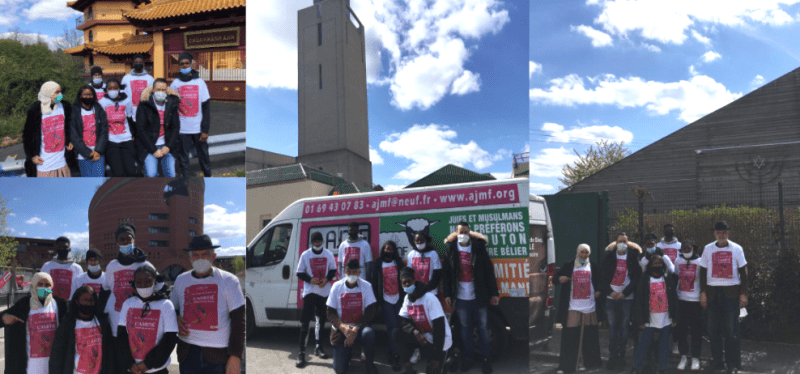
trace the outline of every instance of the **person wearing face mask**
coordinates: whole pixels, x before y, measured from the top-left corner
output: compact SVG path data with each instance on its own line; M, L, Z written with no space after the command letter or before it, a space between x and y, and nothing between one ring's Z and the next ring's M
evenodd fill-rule
M638 259L641 249L638 245L627 240L626 232L619 232L616 241L611 243L606 249L606 253L603 258L600 270L601 278L601 292L606 298L605 303L609 324L609 359L607 365L607 370L621 369L625 367L625 355L628 337L628 325L630 321L632 305L636 288L641 277L642 271Z
M435 296L438 292L438 288L442 275L442 264L435 247L426 233L420 231L414 234L414 249L410 250L407 255L407 265L415 270L416 280L420 281L424 284L425 292L430 292Z
M351 259L358 259L361 271L360 275L361 279L368 279L371 274L373 257L372 251L369 242L362 237L359 233L359 223L354 221L348 225L348 239L341 243L338 250L338 257L340 265L339 271L342 275L345 271L345 266Z
M179 113L180 95L172 89L168 88L166 80L159 78L154 81L153 86L147 88L142 94L141 101L136 116L137 147L141 153L145 154L145 176L150 177L158 176L158 167L160 162L165 177L175 177L176 175L174 155L179 147L179 132L180 124Z
M80 170L83 177L105 177L105 154L108 142L108 123L105 111L97 100L96 91L89 85L80 87L78 95L74 104L70 126L71 141L74 145L77 153Z
M675 273L674 264L669 257L670 256L665 256L664 252L657 246L656 240L658 240L657 236L653 233L648 233L645 237L645 247L642 253L642 256L640 260L640 264L643 271L645 270L647 265L649 262L651 257L655 254L662 256L664 262L666 266L666 271L669 273Z
M457 231L450 234L444 241L447 246L446 253L447 264L442 281L446 305L455 306L455 310L461 330L461 350L463 354L461 362L461 372L469 371L475 361L473 345L473 325L477 327L481 366L483 374L492 373L490 343L490 331L488 325L488 311L489 305L495 306L499 304L499 294L493 265L486 249L488 239L484 235L470 230L469 224L465 221L460 221L457 226Z
M124 92L132 101L132 113L135 115L140 102L141 94L147 87L152 85L155 79L144 69L144 56L140 54L135 54L132 63L132 70L122 78L120 85ZM134 122L136 119L134 116Z
M56 239L55 247L57 255L55 259L47 262L42 266L41 271L50 275L54 283L53 292L57 297L66 300L70 300L78 278L83 274L83 269L69 256L71 251L69 239L63 236Z
M181 98L179 108L180 125L179 138L181 149L178 155L180 165L184 177L190 176L189 150L195 148L200 167L205 177L211 177L211 168L207 141L210 129L210 95L206 83L200 76L199 72L191 68L193 57L190 52L182 52L178 58L180 72L175 80L171 83L170 88L179 93Z
M310 238L311 247L300 255L296 274L298 278L303 281L303 289L302 293L303 305L300 321L301 325L300 338L300 349L295 367L302 368L305 364L306 335L311 340L313 335L316 339L314 354L323 359L328 357L322 347L323 340L319 335L326 321L326 303L331 287L331 281L336 277L336 261L332 253L323 247L323 235L319 232L313 232ZM317 317L316 330L310 333L309 324L313 316Z
M156 289L157 272L152 267L139 267L134 273L135 296L124 301L117 327L119 340L117 346L118 372L124 373L129 372L135 374L153 373L164 374L168 373L167 367L171 362L171 355L177 342L178 325L174 305L167 297L165 293Z
M428 359L426 370L427 374L441 373L444 365L445 355L452 345L452 333L445 314L439 300L432 294L425 291L424 283L416 279L414 268L406 267L400 272L401 284L406 294L399 314L400 328L394 331L392 338L400 350L405 374L416 373L410 359L415 349L420 349Z
M674 332L674 336L677 341L681 360L678 366L679 371L685 369L691 357L691 370L699 370L702 339L702 308L699 303L700 295L700 258L697 254L697 249L691 240L685 240L681 245L681 252L675 264L679 281L677 289L679 311L677 325ZM691 343L691 355L687 357L689 350L687 339L690 332L692 336Z
M658 353L659 359L659 374L666 373L669 356L669 339L671 328L675 327L679 308L677 303L676 276L667 272L664 259L661 254L654 254L649 261L642 278L637 288L633 316L634 326L638 326L642 332L637 346L635 350L635 359L631 374L637 374L642 373L652 337L656 332L660 333Z
M106 93L105 90L107 85L103 81L103 72L101 67L97 66L93 66L90 70L90 73L92 77L92 81L90 85L96 92L98 101L103 99Z
M674 225L670 223L666 223L663 228L664 232L663 233L664 235L657 244L656 246L663 252L665 256L669 257L670 261L674 264L678 258L681 247L681 242L675 237L674 230Z
M106 159L110 168L112 177L136 177L136 150L134 145L135 131L133 118L135 115L130 97L124 92L120 92L120 82L115 78L110 78L106 85L105 97L99 100L99 104L105 111L108 123L108 144L106 154Z
M105 309L105 305L101 305L99 298L105 279L105 274L102 270L100 263L102 258L101 253L96 248L92 248L87 251L85 256L87 264L87 271L82 273L73 284L72 294L74 294L77 289L85 285L89 286L94 290L99 302L94 304L97 306L97 314L103 314Z
M398 371L402 368L398 348L391 337L394 330L398 328L398 322L397 318L401 308L405 293L400 286L400 273L405 268L405 264L400 257L398 252L396 243L393 241L385 241L382 246L379 257L374 260L372 276L368 281L371 283L377 304L381 311L383 320L386 326L387 332L390 338L388 344L388 353L389 361L394 371Z
M30 295L25 296L8 309L0 313L0 328L4 328L5 366L4 374L10 374L47 373L51 351L54 341L55 333L59 323L66 314L68 308L65 300L52 295L53 280L48 273L38 272L31 279Z
M346 263L345 278L333 283L327 302L327 318L332 322L332 331L330 337L331 344L334 348L333 367L336 374L344 374L349 366L351 351L352 346L357 342L361 342L366 359L366 373L371 374L377 373L377 369L374 364L374 356L375 334L371 324L378 312L378 308L371 284L360 278L361 266L357 259L351 259Z
M71 173L69 163L72 156L73 145L70 140L70 125L72 108L68 103L63 101L63 96L61 88L56 82L50 81L43 84L38 94L38 99L28 110L22 137L24 151L26 156L25 167L27 177L70 177Z
M91 286L86 285L77 288L70 303L69 312L61 321L56 331L49 362L49 374L112 374L117 373L116 360L116 353L113 349L113 345L108 343L113 337L110 326L104 316L97 313L97 305L98 295Z
M564 264L554 277L554 281L561 285L560 298L556 322L562 324L562 337L558 373L568 373L575 372L578 368L580 356L587 370L599 368L603 365L600 355L598 321L605 319L602 308L597 308L596 298L601 296L601 284L600 269L589 258L591 250L588 244L580 244L577 248L576 258Z
M221 247L213 244L208 234L192 237L189 247L184 249L189 255L193 270L185 272L177 277L171 295L171 299L176 309L179 331L179 337L177 353L181 373L206 374L219 373L240 374L245 340L245 300L238 278L233 274L213 266L213 262L216 258L215 249Z

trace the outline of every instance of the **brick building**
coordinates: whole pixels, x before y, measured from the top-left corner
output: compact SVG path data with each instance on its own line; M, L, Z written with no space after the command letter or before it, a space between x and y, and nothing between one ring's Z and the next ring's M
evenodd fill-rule
M46 262L52 259L55 255L55 239L42 239L18 237L11 237L18 242L16 254L17 265L21 267L38 269Z

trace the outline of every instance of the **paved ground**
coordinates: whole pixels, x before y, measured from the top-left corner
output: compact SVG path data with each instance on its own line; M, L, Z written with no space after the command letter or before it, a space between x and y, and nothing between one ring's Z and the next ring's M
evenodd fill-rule
M249 374L280 373L327 374L333 373L331 358L323 360L309 354L313 352L312 346L306 349L307 364L305 368L299 369L294 366L297 358L297 345L300 328L277 328L256 329L252 337L248 337L247 344L247 369ZM509 341L508 348L501 359L493 363L494 373L525 373L528 368L528 349L526 344ZM377 338L376 365L380 374L395 373L388 363L386 347L388 336L384 330L377 330ZM348 373L364 373L365 365L358 360L354 359L351 363ZM426 362L423 358L415 367L418 372L424 373ZM481 374L480 366L476 366L467 373ZM332 357L332 350L327 344L326 351Z
M749 341L743 340L741 344L742 358L742 374L753 373L800 374L800 346L795 345ZM554 335L547 348L543 349L539 348L531 350L530 359L530 373L538 373L549 374L556 373L559 355L561 328L555 328ZM708 341L704 339L702 348L701 369L698 373L711 373L710 366L711 358ZM582 373L612 373L629 372L631 368L633 359L633 343L629 340L627 348L626 358L627 366L624 371L612 371L602 370L582 371ZM608 330L600 330L600 337L601 353L604 363L608 360ZM668 373L683 373L676 369L680 359L677 354L671 354ZM695 373L687 370L686 373Z

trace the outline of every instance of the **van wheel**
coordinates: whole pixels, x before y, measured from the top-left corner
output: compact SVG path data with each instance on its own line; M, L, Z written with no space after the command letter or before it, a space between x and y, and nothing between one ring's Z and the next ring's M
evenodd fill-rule
M248 338L251 337L254 332L255 328L255 323L254 312L251 303L247 300L246 307L246 335Z
M495 361L501 357L506 349L508 337L505 324L502 319L494 313L489 312L488 322L490 333L490 348L492 361ZM475 330L475 337L477 338L477 330ZM476 348L477 346L477 339L476 340Z

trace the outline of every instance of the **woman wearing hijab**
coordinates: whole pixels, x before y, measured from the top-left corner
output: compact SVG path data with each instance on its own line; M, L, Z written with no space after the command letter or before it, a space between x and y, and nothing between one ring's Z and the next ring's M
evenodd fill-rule
M135 134L133 105L127 94L121 90L119 81L115 78L110 78L106 84L106 96L98 101L100 105L104 110L108 121L108 144L106 156L112 177L136 177L136 151L134 143Z
M399 255L395 241L387 241L382 245L379 257L375 259L372 268L373 270L369 281L372 285L373 291L382 315L389 337L392 337L393 331L398 328L398 316L403 303L405 294L400 285L400 273L405 266ZM391 365L394 371L400 371L402 365L397 347L393 339L389 339L388 345L389 359Z
M98 295L90 285L84 285L77 288L70 302L70 312L62 320L55 333L55 338L49 363L49 374L115 374L117 370L115 363L115 353L113 349L111 329L106 318L97 312L96 306Z
M678 305L678 319L674 335L677 341L681 360L678 366L679 371L685 369L691 357L691 370L700 370L700 362L699 357L701 353L702 336L703 332L702 327L703 317L702 308L700 304L700 257L696 246L688 239L681 243L680 256L676 259L675 266L679 281L677 289ZM691 333L691 353L689 356L689 345L687 341L689 333Z
M82 177L105 177L105 154L108 143L108 125L106 113L98 102L96 93L91 85L84 85L79 89L77 98L73 106L72 117L70 123L70 138L78 154L78 161Z
M675 276L669 276L665 263L664 257L658 254L652 254L637 288L634 304L633 323L642 331L635 352L635 359L631 374L642 373L651 340L655 332L660 332L658 355L659 359L659 374L665 374L669 358L670 334L671 328L675 327L678 309Z
M50 81L43 84L38 95L38 100L29 108L23 133L23 145L26 156L25 169L28 177L70 177L71 173L67 161L67 152L73 150L73 145L70 140L70 121L72 112L69 104L62 101L63 95L60 87L57 82Z
M33 275L31 282L31 295L27 295L21 299L10 308L0 314L0 328L5 328L5 374L44 374L48 372L49 360L57 326L67 311L66 301L52 295L53 281L49 274L40 272Z
M560 358L558 373L567 373L576 372L580 357L588 370L598 368L603 364L600 355L598 321L605 319L602 308L597 308L596 298L600 297L601 284L600 269L589 257L591 250L588 244L580 244L577 248L577 254L575 259L564 264L554 278L557 283L562 285L557 316L557 322L563 325Z

